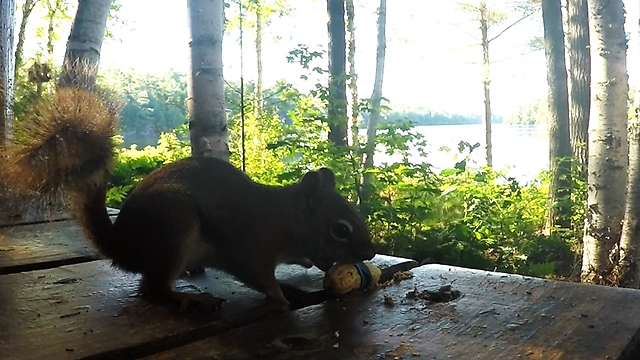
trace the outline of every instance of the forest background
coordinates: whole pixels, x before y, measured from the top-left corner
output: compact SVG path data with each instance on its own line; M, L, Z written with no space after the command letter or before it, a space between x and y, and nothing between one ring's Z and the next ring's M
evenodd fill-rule
M531 177L514 177L509 168L488 167L474 156L481 145L470 139L457 139L455 126L447 129L451 141L445 161L434 167L429 128L420 125L480 124L484 110L482 84L485 75L476 16L454 1L395 0L387 9L387 38L383 117L379 128L375 172L377 195L363 206L380 252L413 258L421 262L433 262L541 276L575 279L579 278L585 208L585 178L573 177L575 191L572 197L572 227L559 232L545 232L550 176L546 169ZM320 120L326 111L327 55L327 2L310 0L263 1L270 10L262 34L264 103L257 112L255 105L257 70L254 46L255 26L248 4L241 26L238 2L230 1L226 13L228 22L223 45L225 92L231 129L232 162L241 167L240 118L244 112L246 141L243 166L252 178L271 185L292 182L307 168L328 165L338 171L341 189L357 202L358 192L354 179L362 175L347 158L335 155L324 140L324 126ZM141 0L114 3L101 58L100 82L118 92L126 101L121 121L122 144L109 195L110 205L117 207L142 177L162 164L189 155L186 131L186 70L188 66L188 31L186 7L180 2L165 0ZM538 126L547 131L547 88L545 56L541 43L543 28L539 10L520 20L516 2L487 1L487 6L504 16L491 30L496 38L491 45L492 122ZM34 6L25 27L25 43L17 74L15 113L18 122L43 90L28 78L32 64L50 62L54 68L63 57L65 40L74 12L73 2L32 0L19 4L16 23L21 25L25 6ZM355 1L357 87L361 94L370 94L374 85L378 5L377 1ZM527 154L538 153L548 158L548 142L537 149L522 149L516 167L529 162ZM637 42L632 21L626 21L630 49L638 48ZM632 89L638 78L638 67L628 66ZM363 129L369 117L365 100L360 113ZM638 13L637 2L625 1L627 12ZM635 64L639 55L629 50L628 64ZM52 3L60 9L51 17Z

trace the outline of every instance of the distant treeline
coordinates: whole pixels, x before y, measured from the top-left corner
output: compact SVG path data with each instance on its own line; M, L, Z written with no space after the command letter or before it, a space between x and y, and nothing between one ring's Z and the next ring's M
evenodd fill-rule
M410 121L416 125L453 125L476 124L481 124L483 119L478 115L471 115L451 114L432 112L423 113L411 111L405 111L399 112L393 111L388 114L387 120L392 120L405 119ZM492 119L492 123L502 123L502 117L494 116ZM368 121L368 114L364 114L365 121Z
M476 114L460 114L440 112L430 110L422 108L413 109L393 110L388 113L386 117L386 121L393 121L403 119L409 120L416 125L453 125L476 124L481 124L482 120L481 116ZM492 123L503 123L503 118L497 114L492 117ZM364 113L363 115L365 127L368 120L368 113Z
M129 72L118 70L105 70L100 80L102 84L117 91L125 101L120 123L121 133L124 138L124 145L136 144L140 147L156 144L160 133L170 131L186 123L187 119L186 94L186 80L184 74L172 71L162 74L149 74ZM409 120L416 125L444 125L481 124L481 116L474 114L458 114L435 111L422 107L410 107L394 104L391 108L385 108L383 121ZM296 100L300 95L292 85L282 82L264 90L264 111L272 116L278 117L286 124L290 122L288 113L295 108ZM224 88L230 123L238 120L240 107L239 84L231 82ZM250 114L253 101L254 83L248 82L245 86L245 112ZM363 119L362 126L366 127L369 115L367 111L362 112ZM492 123L503 123L502 117L494 115Z
M542 98L538 99L534 99L520 106L509 114L506 120L506 124L519 125L538 125L547 123L548 109L548 104L546 98Z

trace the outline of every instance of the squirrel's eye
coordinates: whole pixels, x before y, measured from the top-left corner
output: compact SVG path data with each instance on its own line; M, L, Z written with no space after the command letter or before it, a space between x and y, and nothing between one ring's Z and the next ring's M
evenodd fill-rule
M343 220L339 220L333 224L331 228L331 234L336 240L345 241L352 235L353 230L351 224Z

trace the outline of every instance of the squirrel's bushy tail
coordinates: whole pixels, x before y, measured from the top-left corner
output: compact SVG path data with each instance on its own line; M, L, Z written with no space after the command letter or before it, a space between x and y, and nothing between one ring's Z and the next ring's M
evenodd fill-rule
M9 174L16 178L11 182L43 194L47 194L84 192L95 187L105 187L113 164L114 154L113 137L116 133L118 118L118 108L106 102L100 94L93 93L80 88L59 88L51 99L44 100L38 104L31 115L17 123L15 145L9 155Z
M45 99L38 104L31 115L16 124L15 144L7 155L4 172L8 175L8 184L36 192L50 199L69 198L80 223L87 233L101 250L105 249L104 242L108 241L111 225L106 209L105 197L114 159L113 137L116 133L120 107L116 104L108 101L109 96L79 88L60 87L50 99Z

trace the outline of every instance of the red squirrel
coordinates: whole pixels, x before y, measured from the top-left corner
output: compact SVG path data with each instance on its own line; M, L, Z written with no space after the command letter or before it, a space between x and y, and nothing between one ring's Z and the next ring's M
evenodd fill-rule
M284 309L290 306L275 278L274 269L280 263L297 263L308 266L314 265L325 272L336 262L355 262L372 259L375 254L368 228L358 211L336 189L334 173L326 168L308 172L295 184L278 187L256 183L228 162L213 157L189 157L163 166L145 177L125 201L115 222L111 222L106 209L106 194L114 158L112 138L116 133L119 110L98 93L75 88L59 88L51 101L45 102L36 109L32 117L22 122L18 142L9 158L6 170L13 183L46 194L63 194L70 199L79 223L102 254L111 260L116 267L129 272L141 274L140 291L144 295L169 301L182 308L192 306L217 309L224 300L208 293L194 294L174 291L174 281L188 269L205 267L220 269L275 301Z

